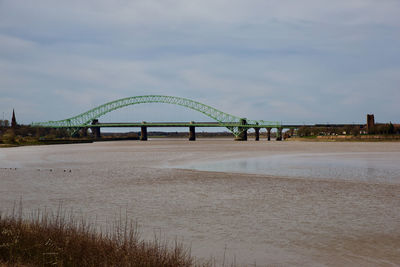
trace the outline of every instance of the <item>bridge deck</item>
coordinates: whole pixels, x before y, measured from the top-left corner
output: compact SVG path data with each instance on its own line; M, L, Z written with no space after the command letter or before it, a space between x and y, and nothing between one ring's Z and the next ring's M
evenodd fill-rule
M192 126L199 127L237 127L252 128L256 126L261 127L279 127L279 125L268 125L263 126L253 125L241 125L237 123L230 123L208 122L193 122L195 123L187 122L133 122L131 123L101 123L95 124L91 126L98 127L140 127L144 126L149 127L188 127Z
M92 127L140 127L144 126L149 127L188 127L192 126L199 127L232 127L255 128L289 128L312 127L336 127L357 126L362 128L366 124L310 124L306 125L296 124L285 124L279 125L281 124L271 125L273 124L265 125L259 125L251 124L243 125L236 123L231 123L209 122L149 122L128 122L124 123L121 122L117 123L100 123L89 126Z

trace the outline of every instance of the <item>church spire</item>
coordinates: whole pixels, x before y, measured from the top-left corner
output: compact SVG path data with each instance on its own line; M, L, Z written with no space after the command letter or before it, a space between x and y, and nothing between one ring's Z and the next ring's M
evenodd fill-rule
M17 122L16 121L14 109L13 110L12 119L11 123L11 127L14 128L17 126Z

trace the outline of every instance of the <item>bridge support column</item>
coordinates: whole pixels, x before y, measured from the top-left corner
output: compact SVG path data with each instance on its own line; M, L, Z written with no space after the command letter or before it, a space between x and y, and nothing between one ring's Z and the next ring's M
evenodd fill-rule
M100 127L91 127L92 132L95 138L95 139L99 139L101 138L101 134ZM96 119L92 121L92 125L94 125L98 124L98 120Z
M87 130L88 132L88 128L87 127L83 127L82 129L81 127L81 136L83 137L87 137L88 133Z
M189 141L194 141L196 140L195 127L196 126L189 126Z
M277 127L277 132L276 141L282 141L283 138L282 133L282 129L280 126L278 129Z
M255 141L259 141L260 136L259 131L260 133L260 128L254 128L255 130Z
M96 139L100 139L101 137L101 132L100 127L94 127L94 136Z
M141 130L140 141L147 141L148 139L147 130L147 126L141 126Z
M267 132L267 140L270 141L271 139L271 128L267 127L269 128L266 128Z
M239 131L239 135L235 137L235 141L247 141L247 128L243 127L239 127L238 129ZM246 119L245 118L241 118L243 119L240 119L240 124L242 125L246 125L247 123Z

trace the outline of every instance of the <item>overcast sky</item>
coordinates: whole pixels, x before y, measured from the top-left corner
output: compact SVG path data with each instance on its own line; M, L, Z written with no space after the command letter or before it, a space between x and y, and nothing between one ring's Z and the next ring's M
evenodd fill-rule
M0 0L0 116L11 116L12 107L16 110L18 121L22 123L63 119L76 115L101 104L124 97L152 94L179 96L199 101L240 117L298 123L309 122L364 122L367 113L374 113L377 121L400 121L400 0L342 0L335 1L311 0L274 1L260 0L226 1L211 0L160 0L124 1L95 0L75 1L38 0L32 1ZM115 111L99 120L126 121L173 121L210 120L196 112L165 104L144 104Z

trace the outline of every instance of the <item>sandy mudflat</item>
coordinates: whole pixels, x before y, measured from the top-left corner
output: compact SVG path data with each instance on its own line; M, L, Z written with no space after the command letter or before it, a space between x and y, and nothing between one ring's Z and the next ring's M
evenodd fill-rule
M239 265L251 265L264 266L270 264L312 266L400 266L400 183L350 181L293 177L278 177L259 174L246 174L215 172L206 172L174 168L181 165L225 159L306 153L317 156L321 153L382 153L383 157L389 157L400 152L400 143L355 143L253 142L235 142L228 140L201 140L194 142L179 140L155 140L146 142L137 141L31 147L5 148L0 149L0 206L3 211L11 207L14 201L22 197L25 210L41 207L57 207L61 200L65 207L70 207L90 218L97 217L98 224L107 224L121 210L137 221L145 238L151 238L155 232L169 239L176 238L191 246L193 255L203 258L214 257L217 264L221 264L225 253L225 262L235 262Z

